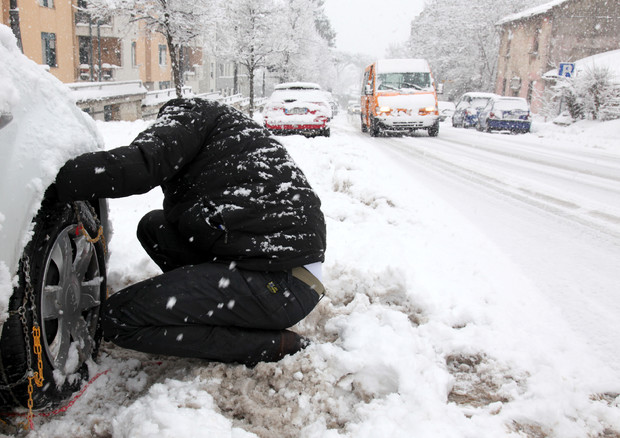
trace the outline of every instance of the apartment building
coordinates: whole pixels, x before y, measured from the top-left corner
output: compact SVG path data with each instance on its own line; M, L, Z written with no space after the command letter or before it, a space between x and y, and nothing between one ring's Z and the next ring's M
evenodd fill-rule
M127 86L120 83L141 81L145 91L155 91L173 88L170 57L165 39L162 35L147 28L143 22L130 22L127 17L118 16L96 19L86 11L86 0L0 0L0 16L3 24L11 27L24 54L37 63L46 66L52 74L66 84L90 82L100 83L119 82L119 89L127 90ZM231 65L209 57L202 51L202 41L196 40L192 45L183 48L181 57L184 85L190 87L195 94L214 93L231 94L233 90L230 78ZM101 112L101 118L125 118L115 102L104 112L101 105L83 105L96 119ZM135 92L133 98L137 99L140 93ZM105 86L108 91L115 87ZM83 86L74 88L84 90ZM128 114L129 119L136 117ZM131 114L137 114L133 108Z
M504 95L524 97L529 101L534 112L539 112L542 106L542 97L547 84L541 77L548 71L557 68L560 62L572 62L596 54L620 48L620 2L616 0L555 0L507 17L498 23L501 37L495 93Z

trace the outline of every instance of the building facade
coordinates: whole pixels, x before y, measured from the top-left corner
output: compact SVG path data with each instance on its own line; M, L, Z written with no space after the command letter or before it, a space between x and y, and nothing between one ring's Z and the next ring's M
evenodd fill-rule
M539 112L542 108L542 98L546 84L542 77L544 73L558 67L560 62L572 62L596 54L620 48L620 2L605 0L556 0L507 17L497 23L501 38L495 92L500 95L524 97L529 101L534 112Z
M24 54L38 64L46 65L50 72L64 83L101 82L118 82L123 83L141 81L148 92L173 88L170 57L164 36L147 28L143 22L130 22L128 17L113 15L106 18L95 19L87 11L87 0L0 0L0 16L3 24L11 27ZM184 85L190 87L195 94L208 93L219 93L229 96L232 92L231 72L233 68L231 64L221 62L207 55L202 49L202 41L196 39L191 46L183 48L181 57ZM122 110L112 114L126 113Z

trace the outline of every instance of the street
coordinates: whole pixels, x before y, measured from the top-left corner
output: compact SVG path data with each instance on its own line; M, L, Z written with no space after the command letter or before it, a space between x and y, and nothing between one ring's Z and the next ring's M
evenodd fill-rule
M422 181L429 189L448 202L473 223L505 253L562 313L577 333L581 333L607 363L620 373L620 339L614 329L620 310L619 286L620 277L620 155L601 149L587 148L579 144L579 137L572 142L539 137L535 134L518 135L478 132L474 129L457 129L444 122L438 138L429 138L424 131L412 137L371 138L356 131L358 124L356 119L349 115L347 130L356 140L371 144L393 160L396 168L418 181Z

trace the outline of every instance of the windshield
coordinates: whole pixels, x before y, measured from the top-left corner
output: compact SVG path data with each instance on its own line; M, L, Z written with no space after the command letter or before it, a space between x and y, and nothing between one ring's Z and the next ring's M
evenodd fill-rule
M431 80L430 73L426 72L409 72L405 73L385 73L377 75L377 90L401 90L406 89L423 90L431 88Z
M484 108L488 103L490 99L491 98L473 98L471 102L471 106L477 108Z

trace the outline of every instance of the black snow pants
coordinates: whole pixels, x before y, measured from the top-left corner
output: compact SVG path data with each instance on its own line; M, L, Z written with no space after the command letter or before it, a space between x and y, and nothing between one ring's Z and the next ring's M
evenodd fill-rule
M195 250L168 225L161 210L156 210L147 214L138 225L138 238L149 255L164 270L163 274L132 285L111 295L106 302L102 314L102 324L105 337L119 346L148 353L197 358L222 362L235 362L253 365L260 361L278 361L283 355L297 351L299 346L284 345L286 339L290 345L292 332L285 330L307 316L317 304L323 291L321 283L306 270L303 276L295 275L295 270L276 272L262 272L243 270L231 265L206 262L203 255Z

